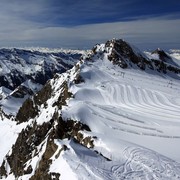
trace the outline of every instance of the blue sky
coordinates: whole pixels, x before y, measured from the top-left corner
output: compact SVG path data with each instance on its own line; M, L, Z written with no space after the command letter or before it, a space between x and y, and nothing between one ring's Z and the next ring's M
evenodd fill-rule
M82 49L91 48L94 44L104 42L109 39L116 38L122 38L142 49L153 49L159 47L166 49L173 48L180 48L180 0L99 0L7 0L0 0L0 46L36 46L51 47L78 48Z

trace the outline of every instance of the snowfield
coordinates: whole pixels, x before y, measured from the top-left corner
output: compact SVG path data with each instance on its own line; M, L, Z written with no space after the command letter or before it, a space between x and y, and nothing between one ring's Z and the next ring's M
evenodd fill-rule
M178 142L180 137L180 108L179 110L180 102L180 87L179 80L171 79L154 75L148 74L142 71L132 70L123 70L107 61L98 61L89 66L82 68L81 75L85 80L86 83L76 86L71 87L73 94L75 94L75 98L69 101L68 108L63 111L65 117L81 120L86 119L86 123L90 125L90 128L94 124L100 123L102 125L93 127L97 133L102 132L99 134L106 134L106 128L113 133L115 137L121 137L131 142L135 142L143 146L144 145L149 148L153 147L161 153L174 159L180 161ZM172 147L171 149L161 146L164 144ZM171 141L171 145L165 142ZM95 129L100 126L100 129ZM170 151L167 154L166 151Z
M69 90L74 94L74 98L68 102L68 106L63 108L62 114L65 119L74 119L89 125L93 135L97 137L94 149L112 161L107 161L100 158L95 158L97 155L79 148L81 148L70 142L69 146L73 152L62 155L65 163L69 165L75 179L82 179L86 176L86 179L180 179L180 88L179 80L171 78L166 75L156 73L152 74L135 69L128 69L124 70L118 67L113 65L106 59L96 61L92 63L88 62L82 65L80 74L85 82L78 85L72 85ZM67 171L62 171L64 179L66 179Z
M170 56L178 60L180 60L180 50L176 49L170 49L169 52L170 52Z

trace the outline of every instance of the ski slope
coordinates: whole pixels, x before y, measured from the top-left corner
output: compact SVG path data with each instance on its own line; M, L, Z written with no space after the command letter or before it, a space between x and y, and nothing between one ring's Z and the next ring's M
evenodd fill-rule
M74 98L69 100L68 105L63 108L62 114L65 119L71 119L78 120L88 125L92 132L87 135L98 137L94 142L95 146L94 149L112 161L102 160L101 157L93 158L96 154L89 155L93 152L75 150L79 147L71 143L67 145L73 152L71 157L69 153L63 155L66 162L74 174L74 178L81 179L85 177L88 179L167 179L180 179L180 86L179 80L168 77L159 73L149 73L136 69L128 69L124 70L118 67L113 65L107 59L99 60L92 63L87 61L81 68L80 74L85 81L84 83L70 85L70 91L74 94Z

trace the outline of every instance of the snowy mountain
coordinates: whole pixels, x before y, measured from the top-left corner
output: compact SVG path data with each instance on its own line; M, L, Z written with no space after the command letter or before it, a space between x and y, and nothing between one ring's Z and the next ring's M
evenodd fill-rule
M173 53L173 50L170 50L170 53L168 53L164 51L159 48L154 51L152 52L145 52L146 55L152 60L158 60L170 65L176 66L180 66L180 60L179 62L180 57L178 60L178 55L177 53Z
M12 48L14 49L0 49L0 86L3 86L12 90L13 88L13 90L22 83L26 80L30 79L40 84L45 84L45 83L48 79L52 78L55 73L60 73L64 72L70 68L74 65L74 62L78 60L82 54L77 52L71 52L73 53L57 51L53 52L44 52L32 50L20 49Z
M0 88L1 86L0 95L0 101L1 109L8 115L15 115L22 104L28 97L32 95L36 92L40 90L43 85L57 73L62 73L69 69L73 67L73 66L84 52L82 51L56 49L32 48L27 49L19 48L20 49L14 48L2 48L0 51Z
M179 77L180 69L179 65L175 63L174 58L171 63L161 59L158 55L154 58L156 52L151 54L140 52L137 48L122 40L113 39L104 44L96 45L89 54L84 54L73 68L61 74L56 74L51 80L47 81L43 88L25 101L19 109L15 118L9 117L3 114L1 115L3 119L0 123L2 130L0 133L0 144L4 146L0 151L0 175L1 179L70 179L110 179L114 180L135 179L180 179L180 158L179 154L180 148L180 81ZM4 89L2 96L7 95Z

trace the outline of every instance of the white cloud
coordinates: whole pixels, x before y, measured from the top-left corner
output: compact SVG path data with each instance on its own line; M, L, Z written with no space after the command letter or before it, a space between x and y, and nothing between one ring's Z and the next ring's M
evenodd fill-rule
M59 11L63 9L67 5L65 1L58 2L57 10L54 1L34 0L30 1L18 0L0 0L0 46L35 46L68 47L81 48L85 47L91 48L94 44L104 42L109 39L116 38L123 38L128 41L133 43L141 48L158 47L156 46L171 48L179 48L180 44L180 32L179 34L180 25L179 14L162 16L157 18L139 17L132 17L132 19L142 19L123 22L105 23L93 24L70 27L59 27L59 25L52 26L53 19L46 19L49 12L55 19L62 16L59 20L63 20L63 16L68 16L68 18L71 18L72 14L68 14L74 8L74 10L81 9L78 17L83 15L86 11L90 11L89 16L93 14L95 8L99 10L103 18L108 13L113 13L113 8L108 6L98 6L104 2L103 0L95 1L91 1L92 6L82 10L82 7L86 7L87 2L81 3L74 3L71 8L67 9L68 13L56 13L52 14L54 10ZM122 1L124 3L118 2L123 7L128 5L126 1ZM106 12L104 8L108 8ZM132 0L127 2L133 2Z
M148 43L179 43L180 35L179 31L180 27L180 20L164 20L150 19L148 20L144 20L124 22L98 24L80 26L68 28L56 27L51 27L39 29L29 29L24 32L24 39L31 40L44 40L51 41L53 40L59 44L67 46L72 44L73 46L77 45L82 45L84 41L84 46L89 45L95 42L101 42L114 37L117 38L123 38L127 40L136 44L140 44L141 43L148 46ZM88 42L89 40L89 44L85 44Z
M0 45L3 46L51 46L58 47L56 46L67 47L75 47L80 48L87 47L91 48L94 44L104 42L109 39L116 38L122 38L128 41L133 43L141 48L143 46L146 48L157 47L161 47L174 48L173 46L179 46L180 32L179 34L180 24L180 20L178 19L153 18L142 20L137 20L124 22L108 23L94 24L86 25L71 27L47 27L42 24L30 21L26 21L22 18L16 16L8 15L2 15L0 12Z

